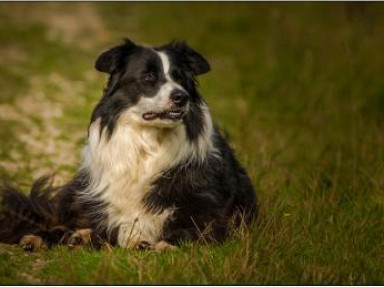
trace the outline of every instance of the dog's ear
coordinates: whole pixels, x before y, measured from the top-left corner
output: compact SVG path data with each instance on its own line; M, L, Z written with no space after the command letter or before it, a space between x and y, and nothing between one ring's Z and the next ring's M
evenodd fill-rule
M199 53L193 49L185 42L176 42L174 41L167 45L166 47L174 51L189 68L193 73L194 75L198 75L203 74L209 72L211 68L207 60Z
M101 72L109 73L110 74L115 71L119 69L124 63L124 57L131 53L137 45L125 37L123 44L112 48L102 53L98 58L95 63L95 69Z

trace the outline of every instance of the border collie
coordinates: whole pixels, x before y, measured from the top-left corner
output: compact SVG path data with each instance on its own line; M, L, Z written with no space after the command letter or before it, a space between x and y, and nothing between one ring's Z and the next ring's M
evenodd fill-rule
M49 247L56 243L73 245L89 242L97 245L99 241L123 247L156 249L173 248L183 242L202 240L206 242L220 242L227 236L231 226L238 225L240 221L250 222L255 216L257 209L255 193L250 179L235 157L233 151L213 123L208 107L196 89L197 84L196 77L209 71L211 67L204 58L184 42L174 42L158 47L149 47L138 45L125 38L124 43L102 53L94 64L97 70L110 75L102 97L93 112L88 132L88 140L83 150L81 166L72 180L64 186L54 188L48 176L35 182L28 197L12 187L3 187L0 221L0 241L7 243L21 243L26 250L36 250Z

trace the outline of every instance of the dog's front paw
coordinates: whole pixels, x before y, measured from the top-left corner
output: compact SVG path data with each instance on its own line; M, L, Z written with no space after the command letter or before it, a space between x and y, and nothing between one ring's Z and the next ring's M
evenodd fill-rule
M156 242L155 249L157 251L173 250L177 249L177 246L170 244L165 241L159 241L157 244Z
M31 235L26 235L22 237L19 243L23 249L24 251L33 252L37 252L43 250L48 249L48 247L46 243L44 242L43 238L37 235L29 234Z
M92 230L90 229L79 229L72 233L69 238L67 242L69 247L73 248L75 247L89 244L91 242L91 238Z
M138 242L135 246L135 249L142 250L154 250L155 246L152 244L146 241L142 241Z

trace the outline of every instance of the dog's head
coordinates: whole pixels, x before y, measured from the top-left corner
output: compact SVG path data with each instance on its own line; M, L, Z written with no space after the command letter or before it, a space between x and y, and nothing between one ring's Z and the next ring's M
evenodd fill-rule
M183 42L172 42L161 47L151 48L138 45L127 39L123 44L112 48L102 53L95 63L95 68L110 75L103 99L96 110L94 116L100 116L108 127L116 121L117 117L122 117L131 123L165 128L173 127L182 122L183 118L188 114L194 104L200 100L199 96L195 89L197 76L210 71L210 65L200 54Z

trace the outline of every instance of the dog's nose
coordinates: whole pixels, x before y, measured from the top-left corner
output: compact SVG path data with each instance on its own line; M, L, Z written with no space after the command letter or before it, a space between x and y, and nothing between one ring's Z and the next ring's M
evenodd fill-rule
M182 107L187 103L188 99L188 95L185 91L177 89L178 90L174 90L171 94L171 101L178 107Z

